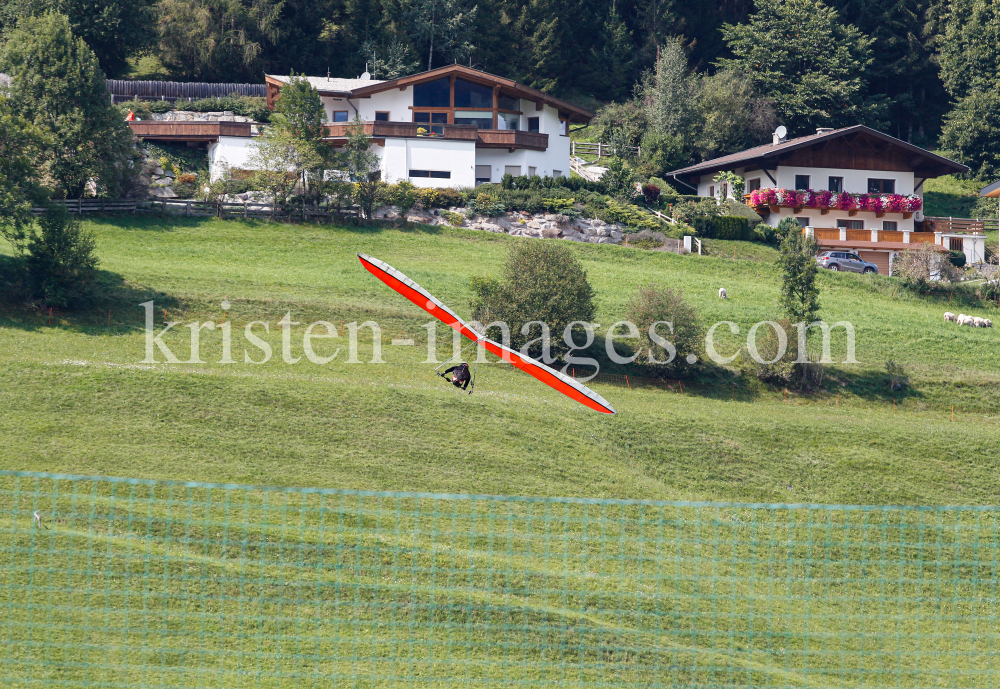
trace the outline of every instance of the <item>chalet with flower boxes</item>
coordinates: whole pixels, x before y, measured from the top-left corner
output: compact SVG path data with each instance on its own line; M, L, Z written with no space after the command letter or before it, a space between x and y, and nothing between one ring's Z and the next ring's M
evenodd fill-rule
M926 179L969 170L966 166L861 125L839 129L820 128L812 135L787 140L783 126L778 128L771 143L674 171L672 177L705 197L732 198L733 190L718 173L733 172L745 181L743 201L755 209L763 221L775 227L783 218L794 217L806 233L814 236L822 249L856 251L862 258L878 265L880 274L891 274L892 259L915 243L927 243L944 250L962 250L969 263L982 263L986 259L984 225L981 221L923 217L922 185Z
M357 116L372 141L372 150L380 156L383 181L392 182L407 180L421 187L470 187L483 182L499 182L503 175L561 177L570 173L570 124L588 124L595 114L515 81L458 65L453 65L388 81L373 80L364 75L358 79L304 77L316 88L327 111L328 142L335 147L346 144L348 129ZM273 108L283 86L293 77L266 75L268 106Z

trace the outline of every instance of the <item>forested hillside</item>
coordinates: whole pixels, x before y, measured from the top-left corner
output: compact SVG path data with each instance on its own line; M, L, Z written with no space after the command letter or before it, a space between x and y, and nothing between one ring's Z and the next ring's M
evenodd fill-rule
M741 146L777 121L786 124L794 136L816 127L866 123L906 140L951 151L986 177L995 170L1000 99L993 87L1000 72L1000 50L996 36L1000 22L1000 3L993 0L764 0L683 1L679 0L496 0L36 0L7 0L0 8L0 24L6 32L24 16L54 10L68 15L73 29L94 50L106 75L205 81L260 81L264 72L357 77L365 68L381 79L458 61L513 78L596 109L609 102L628 103L639 94L649 101L648 77L666 45L679 41L686 81L664 105L684 121L687 93L700 90L689 77L705 80L722 73L726 76L707 91L709 127L728 131L736 114L753 121L735 123L745 131L732 141L705 140L665 155L672 163ZM649 124L661 136L701 137L705 128L672 129Z

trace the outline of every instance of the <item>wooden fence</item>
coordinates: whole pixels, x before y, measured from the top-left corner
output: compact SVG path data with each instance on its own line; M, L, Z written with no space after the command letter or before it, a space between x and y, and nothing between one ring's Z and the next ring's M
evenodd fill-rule
M595 143L587 142L581 142L571 141L571 156L589 155L593 155L600 159L601 157L617 155L617 148L612 144L608 144L600 142ZM623 148L629 152L635 152L638 156L641 152L640 146L635 147L627 146Z

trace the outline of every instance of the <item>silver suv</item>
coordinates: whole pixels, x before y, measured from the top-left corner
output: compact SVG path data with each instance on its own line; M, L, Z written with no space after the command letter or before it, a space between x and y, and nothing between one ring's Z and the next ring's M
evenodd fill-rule
M845 251L822 251L816 257L817 263L822 267L828 268L832 270L841 271L839 270L862 273L879 273L878 267L876 264L863 260L856 253Z

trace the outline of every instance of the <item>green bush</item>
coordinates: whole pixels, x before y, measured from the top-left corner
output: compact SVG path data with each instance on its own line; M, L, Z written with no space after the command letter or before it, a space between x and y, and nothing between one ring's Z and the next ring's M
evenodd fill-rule
M175 104L175 108L199 112L230 111L238 115L251 118L258 122L269 122L270 111L264 98L241 96L237 94L232 94L228 96L199 99L187 104Z
M587 274L578 258L561 242L527 241L514 244L499 278L487 277L473 278L469 287L474 295L471 305L473 318L482 323L505 321L510 328L511 346L518 350L540 337L540 330L537 326L526 335L521 332L523 325L533 321L541 321L550 327L552 355L557 355L568 350L563 335L568 325L575 321L592 322L596 313L595 293L587 278ZM536 341L528 349L530 356L538 357L543 351L542 344ZM582 332L575 336L576 341L582 344L586 338Z
M655 377L676 374L681 368L691 368L685 357L692 354L697 356L702 342L702 329L695 310L682 299L682 293L667 287L651 284L640 288L627 305L626 313L630 321L638 326L640 334L638 346L640 353L637 363L645 362L647 368ZM668 362L669 352L651 340L649 329L652 324L663 321L672 323L672 332L663 324L653 331L675 347L674 357Z
M768 244L774 244L776 241L776 233L774 228L765 223L759 223L754 227L755 241Z
M951 264L958 268L965 267L967 259L964 252L955 250L950 250L948 253L948 257Z
M153 113L162 114L175 109L173 102L164 100L159 101L154 101L148 102L148 109Z
M115 106L121 114L123 119L126 118L130 110L138 119L150 119L151 112L150 103L143 101L135 99L119 103Z
M445 210L440 212L440 216L444 217L449 224L456 227L462 227L465 218L459 213Z
M77 305L89 296L97 271L98 259L94 253L95 242L91 234L82 230L78 222L71 217L64 204L54 203L49 205L46 213L38 218L39 232L34 233L27 245L28 251L25 262L33 296L43 299L48 306L69 307Z

